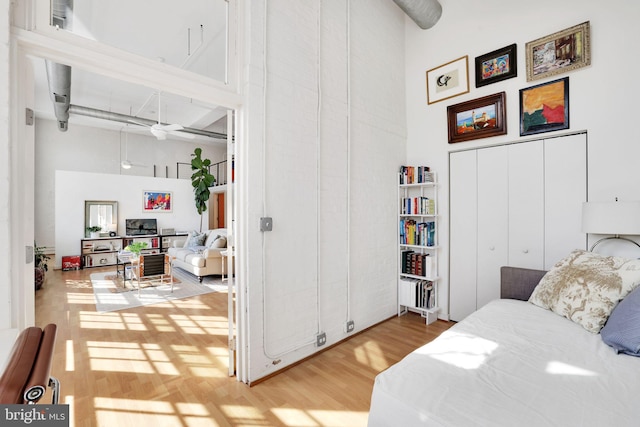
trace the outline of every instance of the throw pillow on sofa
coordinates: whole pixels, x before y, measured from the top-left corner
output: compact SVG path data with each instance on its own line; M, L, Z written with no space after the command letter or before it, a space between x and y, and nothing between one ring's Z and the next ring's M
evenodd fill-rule
M205 241L207 237L206 233L200 233L194 230L189 233L189 234L184 244L184 248L193 248L199 246L203 246Z
M227 242L226 237L218 235L211 243L209 247L212 248L226 248L227 244Z

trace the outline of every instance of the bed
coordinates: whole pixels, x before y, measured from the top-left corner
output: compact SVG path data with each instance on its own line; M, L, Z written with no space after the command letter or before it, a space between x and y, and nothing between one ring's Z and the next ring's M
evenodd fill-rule
M574 252L568 258L569 267L558 276L557 266L548 272L507 267L503 267L501 273L501 295L503 299L493 301L455 325L432 342L412 352L401 361L378 375L374 381L368 427L393 426L635 426L640 425L640 359L604 342L604 335L587 329L593 319L576 321L573 317L577 310L573 308L563 315L562 310L543 307L527 301L544 294L543 282L551 280L560 283L561 293L575 300L597 299L622 282L611 282L607 265L602 269L603 260L596 256L596 268L604 271L596 282L593 295L584 292L585 282L581 274L593 275L591 271L576 273L581 267ZM624 283L620 286L618 299L614 298L604 322L630 318L629 312L640 313L640 261L634 260L622 274ZM564 283L572 280L582 286L580 292ZM632 349L629 353L637 352L640 347L637 334ZM578 255L593 260L595 256L579 251ZM639 330L640 317L634 317L632 324ZM632 294L635 307L622 309L631 305Z

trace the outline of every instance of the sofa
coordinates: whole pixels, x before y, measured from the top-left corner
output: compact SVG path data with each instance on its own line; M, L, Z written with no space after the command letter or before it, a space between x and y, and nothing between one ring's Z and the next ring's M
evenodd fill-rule
M168 255L172 258L173 266L185 270L198 277L200 283L206 275L222 275L227 274L226 267L226 261L223 265L223 254L227 249L227 232L224 228L202 231L201 232L193 231L186 236L183 243L179 240L175 241L173 247L168 248Z

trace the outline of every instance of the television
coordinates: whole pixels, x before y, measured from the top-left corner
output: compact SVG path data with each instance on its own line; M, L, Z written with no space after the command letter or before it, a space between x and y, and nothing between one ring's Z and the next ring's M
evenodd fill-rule
M157 220L154 218L148 218L144 219L125 219L126 232L126 236L134 236L153 235L157 235L158 231L157 226Z

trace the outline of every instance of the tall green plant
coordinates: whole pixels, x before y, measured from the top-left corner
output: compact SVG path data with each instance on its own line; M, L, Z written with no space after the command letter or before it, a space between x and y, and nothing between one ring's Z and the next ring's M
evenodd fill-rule
M201 159L202 149L197 147L191 155L192 158L191 163L192 174L191 178L194 191L194 195L197 212L201 216L200 231L202 231L202 214L207 210L207 202L210 197L210 192L209 188L215 184L216 180L214 176L209 173L210 159Z

